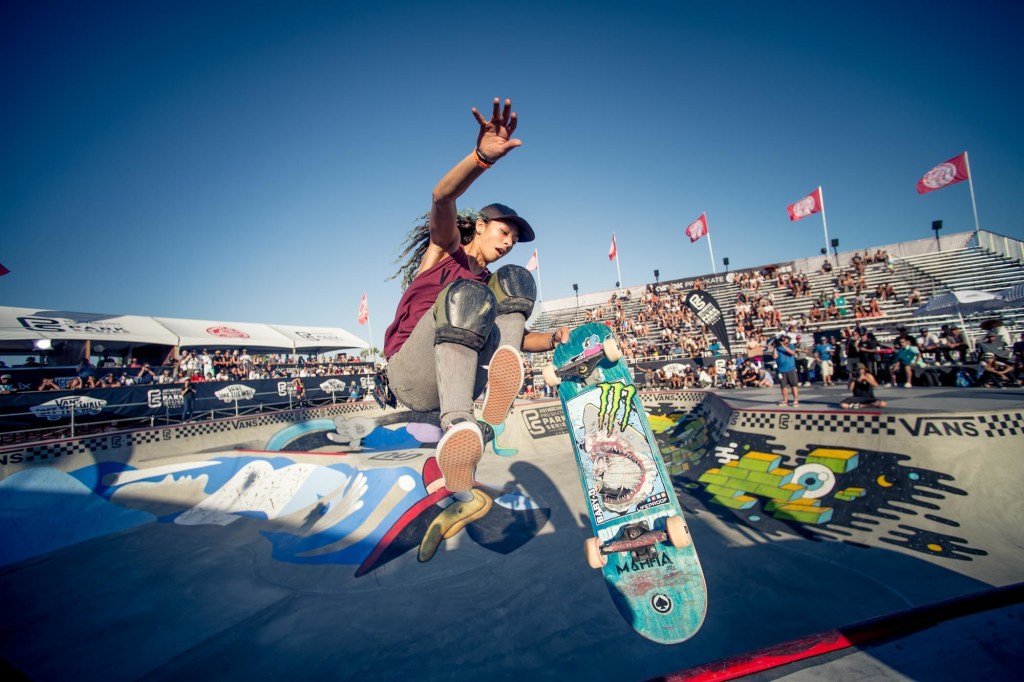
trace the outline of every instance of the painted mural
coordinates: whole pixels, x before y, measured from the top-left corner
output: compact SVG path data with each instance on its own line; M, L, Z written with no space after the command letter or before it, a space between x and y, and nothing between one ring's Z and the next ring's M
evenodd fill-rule
M407 553L414 552L420 562L429 562L444 543L462 533L482 548L502 554L513 552L537 534L551 514L520 491L505 491L479 482L470 501L456 502L445 488L433 451L441 433L435 422L410 421L419 415L390 413L383 423L360 416L315 419L288 425L269 438L262 450L232 450L201 454L182 453L184 461L141 468L108 460L64 472L52 467L27 468L0 481L0 492L11 502L7 513L0 515L0 531L7 540L0 549L0 565L6 565L90 539L150 523L174 524L184 527L228 526L245 520L257 524L274 560L291 563L351 565L357 578ZM359 453L363 466L347 456Z
M953 477L945 473L915 466L907 454L815 443L809 436L805 447L789 450L769 434L728 429L702 408L688 411L664 404L650 409L651 424L676 484L724 519L746 525L768 535L793 535L813 539L851 542L852 530L873 533L879 542L936 557L967 561L988 554L957 535L958 520L943 515L943 502L953 496L965 496L967 492L952 485ZM949 531L927 530L914 519L924 519Z

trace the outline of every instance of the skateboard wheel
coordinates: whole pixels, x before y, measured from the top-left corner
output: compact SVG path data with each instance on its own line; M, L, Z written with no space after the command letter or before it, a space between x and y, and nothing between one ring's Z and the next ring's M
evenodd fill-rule
M607 359L612 362L618 361L623 356L616 340L613 336L609 336L603 341L604 354Z
M588 563L591 568L598 569L602 569L607 563L607 557L601 551L601 545L599 539L595 537L590 537L585 542L585 551Z
M551 387L556 387L561 383L561 379L557 376L554 365L549 364L543 368L542 373L543 378L546 384Z
M692 540L689 531L683 519L679 516L671 516L666 518L666 531L670 543L677 548L682 548L692 545Z

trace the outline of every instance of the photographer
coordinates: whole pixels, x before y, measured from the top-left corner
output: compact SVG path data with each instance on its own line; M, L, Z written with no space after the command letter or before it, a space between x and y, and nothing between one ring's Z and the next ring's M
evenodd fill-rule
M792 389L793 397L792 406L799 406L799 378L796 368L796 352L790 345L791 340L789 336L784 334L772 343L773 358L776 363L782 399L779 403L780 406L789 406L789 390Z
M886 407L886 402L875 397L874 391L879 385L875 378L864 366L860 366L853 375L849 384L849 389L853 395L840 403L840 407L847 409L857 409L865 406Z

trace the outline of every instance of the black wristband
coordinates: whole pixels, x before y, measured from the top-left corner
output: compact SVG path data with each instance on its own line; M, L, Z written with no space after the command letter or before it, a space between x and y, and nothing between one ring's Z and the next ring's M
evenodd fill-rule
M489 165L493 165L497 160L492 160L487 157L476 147L475 151L477 158L483 163Z

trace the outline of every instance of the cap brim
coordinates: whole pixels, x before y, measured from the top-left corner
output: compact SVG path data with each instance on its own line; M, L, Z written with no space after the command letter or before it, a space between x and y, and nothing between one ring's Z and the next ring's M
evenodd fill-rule
M499 220L516 225L518 237L517 241L521 243L529 242L535 240L535 234L532 228L526 220L518 216L500 216L492 220Z

